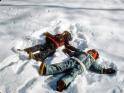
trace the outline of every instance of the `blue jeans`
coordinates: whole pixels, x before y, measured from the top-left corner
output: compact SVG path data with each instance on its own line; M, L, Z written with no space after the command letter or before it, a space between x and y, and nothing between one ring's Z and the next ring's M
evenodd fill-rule
M75 62L77 61L71 58L70 59L64 62L54 64L48 65L46 65L46 75L54 75L62 73L64 73L64 77L63 75L59 80L65 81L64 82L66 85L66 87L75 79L77 75L81 74L83 71L82 66L77 62Z

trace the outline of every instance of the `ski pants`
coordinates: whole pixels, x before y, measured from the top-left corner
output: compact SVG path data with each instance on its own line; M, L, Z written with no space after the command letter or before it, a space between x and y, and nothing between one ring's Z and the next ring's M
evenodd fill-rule
M54 64L48 65L46 65L46 75L54 75L62 73L64 73L64 74L59 80L65 81L64 82L66 86L65 86L66 88L69 84L70 86L70 84L76 77L78 75L82 73L83 73L84 70L83 69L81 65L77 62L75 61L77 60L75 60L71 58L70 59L64 62Z
M27 48L24 50L34 52L39 51L39 53L35 53L34 55L36 58L37 59L41 59L39 60L43 61L48 57L53 55L56 50L56 48L54 44L47 38L46 39L46 43L43 45L39 44L32 47Z

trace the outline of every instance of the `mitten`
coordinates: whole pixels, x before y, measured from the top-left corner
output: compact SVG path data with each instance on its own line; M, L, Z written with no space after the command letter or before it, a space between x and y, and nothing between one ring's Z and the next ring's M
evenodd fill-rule
M103 74L115 74L116 72L116 70L112 68L107 68L109 69L103 69Z

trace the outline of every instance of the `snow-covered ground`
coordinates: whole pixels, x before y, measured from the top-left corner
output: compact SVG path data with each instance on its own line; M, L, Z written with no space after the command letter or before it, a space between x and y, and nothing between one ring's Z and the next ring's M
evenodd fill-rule
M100 52L100 56L99 63L101 63L105 66L111 66L113 62L117 66L118 72L116 76L99 75L89 72L84 75L78 76L76 79L67 90L63 91L63 93L124 93L124 48L123 50L124 44L124 30L123 32L124 26L124 0L16 0L2 0L0 3L0 63L0 92L3 93L59 93L55 90L55 86L57 78L55 77L51 77L47 76L47 77L38 75L37 70L39 66L34 60L28 60L22 55L27 55L22 52L19 54L15 53L14 50L16 48L23 48L28 47L34 45L38 43L44 42L44 38L41 33L48 31L53 34L55 34L67 30L71 32L73 37L72 45L81 49L94 48ZM46 63L50 64L58 62L62 62L67 56L62 53L61 49L58 49L53 58L48 58Z

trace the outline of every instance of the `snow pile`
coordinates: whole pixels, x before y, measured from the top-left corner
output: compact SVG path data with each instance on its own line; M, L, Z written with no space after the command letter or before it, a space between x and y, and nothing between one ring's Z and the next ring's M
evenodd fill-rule
M43 76L39 76L37 72L38 68L40 64L36 63L37 62L33 60L29 60L25 57L27 56L25 52L17 53L14 51L16 53L15 54L7 58L2 62L0 64L1 78L0 76L1 86L0 84L2 93L27 93L31 93L38 92L44 93L48 92L53 93L55 92L56 81L58 78L59 77L46 76L48 77ZM99 93L101 93L105 92L106 87L107 89L112 88L112 90L107 90L111 92L112 91L122 91L123 85L117 78L117 76L113 76L115 77L101 75L95 74L90 72L85 75L79 76L76 79L67 90L66 89L63 93L88 93L99 91ZM88 27L84 25L82 26L78 24L64 24L64 20L63 22L58 24L57 27L51 29L50 33L54 34L59 33L64 30L68 30L71 31L73 37L74 37L71 43L73 45L76 47L84 50L84 49L88 48L88 43L86 37L83 35L88 35L90 38L90 33L94 33L92 29L86 28ZM42 34L43 32L48 31L46 30L51 28L44 28L39 31L33 32L30 36L26 36L20 40L19 41L21 42L18 42L18 39L14 41L15 43L13 46L12 50L17 50L15 49L21 48L21 49L38 44L39 43L43 43L45 38ZM60 62L62 62L67 56L63 54L60 47L55 54L53 59L52 57L47 59L47 63L50 64ZM110 62L102 65L106 66L105 65L110 63L112 60L111 61L107 59L103 58L102 59L103 55L100 60L99 59L100 63L108 61ZM104 54L100 49L102 56L102 52L103 54L104 56ZM103 86L107 84L107 86ZM56 29L58 28L59 26L59 29ZM84 29L81 28L83 27ZM119 90L118 88L119 86Z

